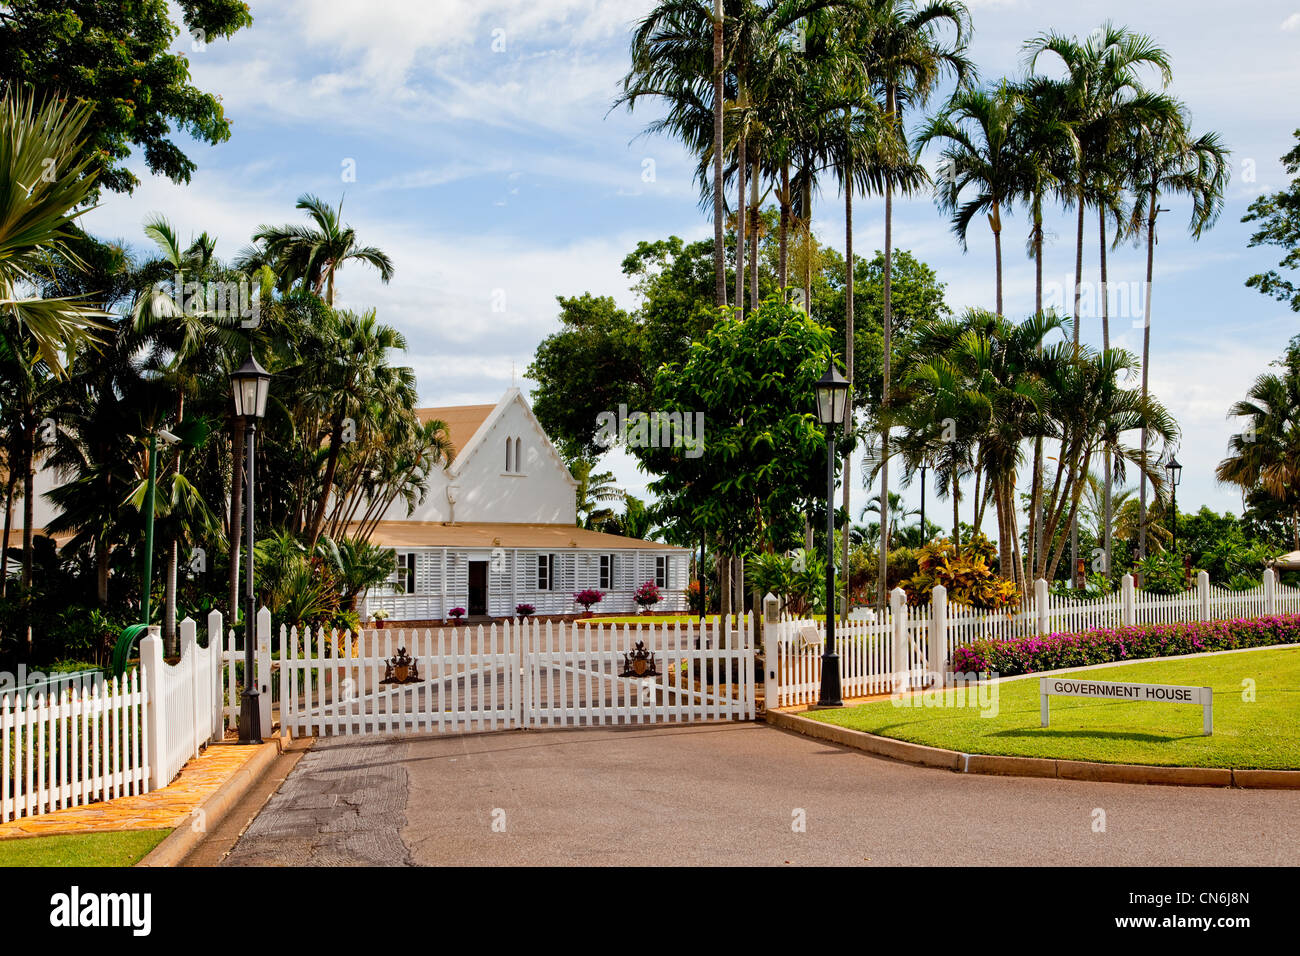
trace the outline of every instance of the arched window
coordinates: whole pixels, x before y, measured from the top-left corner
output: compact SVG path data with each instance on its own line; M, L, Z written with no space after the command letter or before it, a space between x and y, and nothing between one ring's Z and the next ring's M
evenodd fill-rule
M520 437L515 439L514 456L515 471L522 474L522 449Z
M505 471L508 473L512 471L512 460L513 444L511 439L507 437L505 444L506 457L505 460Z

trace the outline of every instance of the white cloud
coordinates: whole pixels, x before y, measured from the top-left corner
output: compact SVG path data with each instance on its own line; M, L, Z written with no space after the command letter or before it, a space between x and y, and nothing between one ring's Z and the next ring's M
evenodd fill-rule
M1300 12L1292 14L1285 19L1281 25L1282 31L1292 31L1300 29Z

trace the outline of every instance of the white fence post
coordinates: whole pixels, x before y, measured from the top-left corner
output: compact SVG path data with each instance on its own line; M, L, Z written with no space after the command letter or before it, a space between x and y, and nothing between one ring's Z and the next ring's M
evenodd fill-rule
M1050 600L1048 583L1043 577L1034 581L1036 621L1036 632L1040 635L1047 635L1050 630Z
M769 592L763 599L764 617L763 636L765 708L775 710L779 705L779 658L781 637L780 606L779 598Z
M1206 571L1202 570L1197 573L1198 621L1210 621L1210 605L1209 576Z
M224 712L223 690L224 654L223 614L215 608L208 614L207 621L208 654L211 667L211 709L209 732L210 738L214 740L223 736Z
M1276 581L1276 574L1272 568L1267 568L1263 573L1264 605L1264 610L1267 615L1274 615L1277 613L1276 604L1276 593L1275 589Z
M1131 574L1124 574L1121 579L1122 625L1131 627L1135 625L1135 590L1134 579Z
M906 594L902 588L895 588L890 594L891 621L893 633L893 669L895 673L894 692L899 693L908 689L909 660L907 642L907 627Z
M259 706L261 730L264 739L271 735L272 727L271 660L271 614L268 608L262 607L258 612L256 620L256 633L255 662L256 684L259 694Z
M166 715L166 704L163 687L163 651L160 626L149 626L147 636L139 642L140 663L145 691L145 739L149 773L148 785L150 790L160 789L168 783L165 767Z
M947 591L945 586L938 584L932 590L931 612L929 628L929 665L936 687L943 687L946 681L946 672L948 644L947 639Z
M189 658L190 729L188 735L189 745L186 749L191 751L191 758L199 756L200 736L199 731L202 724L202 719L199 690L200 686L199 657L196 636L196 625L192 618L186 617L179 624L180 650L182 658Z

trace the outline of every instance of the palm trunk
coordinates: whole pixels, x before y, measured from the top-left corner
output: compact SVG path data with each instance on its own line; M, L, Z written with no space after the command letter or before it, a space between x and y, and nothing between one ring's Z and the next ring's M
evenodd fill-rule
M782 302L786 302L786 295L785 291L788 280L788 233L790 213L790 184L789 165L788 161L782 164L781 179L778 268L779 275L778 282Z
M174 656L179 655L179 642L176 627L177 579L178 575L178 539L172 535L170 542L168 558L167 576L165 585L164 618L164 645L169 655Z
M725 272L723 178L723 124L724 90L723 35L724 23L723 0L714 0L713 29L713 55L714 101L713 107L714 229L715 304L719 307L725 307L727 303L726 279Z
M22 585L26 594L31 592L33 563L32 558L34 507L34 474L33 461L36 426L33 411L29 408L24 418L24 432L22 456L24 505Z
M757 309L759 296L758 258L759 222L758 208L759 198L759 167L755 162L749 178L750 188L750 209L748 218L750 225L749 258L750 265L749 269L750 299L751 309Z
M953 500L953 540L954 546L959 548L961 543L960 534L959 506L960 504L959 483L958 479L954 476L950 493ZM922 536L924 541L925 533L925 524L924 517L922 517Z
M892 182L887 173L885 184L885 237L883 283L883 382L880 409L885 422L881 429L880 489L880 509L882 536L882 544L879 555L880 590L877 596L879 605L883 608L886 602L886 581L888 561L889 527L889 428L887 424L891 382L892 317ZM896 115L895 90L891 85L886 92L887 115L892 124Z
M1081 296L1085 218L1085 206L1084 197L1081 189L1078 201L1077 239L1076 246L1076 270L1074 294L1074 319L1073 340L1074 356L1077 361L1080 350ZM1071 581L1074 582L1079 556L1077 509L1072 515L1070 527L1070 569Z
M854 282L855 266L853 250L853 194L852 163L850 158L845 174L846 256L846 302L845 307L846 329L846 351L845 355L846 377L850 385L850 397L855 373L855 323ZM842 619L847 617L851 586L848 580L849 556L849 536L846 529L842 544L842 565L844 572L845 601L841 613ZM850 513L851 473L852 450L843 459L842 505L847 517ZM852 399L851 397L844 424L846 438L853 431Z
M12 505L17 474L13 467L11 457L6 481L5 502L4 531L3 544L0 548L0 597L7 596L9 543L10 539L12 516Z
M1037 576L1042 558L1042 521L1041 517L1043 481L1043 439L1039 434L1034 440L1033 475L1031 494L1031 514L1029 518L1029 572ZM1034 205L1033 239L1035 266L1035 315L1042 316L1042 271L1043 267L1041 197L1036 195Z
M1099 292L1102 326L1103 350L1110 350L1109 322L1107 242L1105 210L1099 205L1100 253L1100 288ZM1104 477L1103 504L1104 522L1102 547L1106 573L1109 577L1111 569L1112 541L1112 486L1113 482L1111 453L1108 446L1104 452Z
M1148 221L1145 310L1144 315L1142 366L1142 396L1144 404L1148 397L1148 370L1150 347L1153 265L1158 196L1154 186L1151 190ZM1146 459L1148 440L1148 433L1144 423L1141 429L1140 447L1143 466L1140 470L1139 524L1139 560L1144 559L1147 554L1146 513L1147 508Z
M108 604L108 585L111 553L109 543L103 539L95 541L96 579L96 593L97 603L100 608L106 608Z
M1000 217L999 205L995 202L989 218L994 240L995 258L995 288L996 312L999 317L1004 315L1003 300L1003 275L1001 233L1002 229Z
M746 136L742 130L739 140L737 156L737 220L735 258L735 292L734 299L742 317L744 312L746 257L746 242L748 237L747 224L747 200L746 189L747 175Z
M240 531L244 521L243 509L245 458L245 419L241 416L235 416L232 430L230 527L228 535L229 551L228 596L227 619L230 626L237 624L241 604L239 592L240 570Z
M805 234L804 251L804 267L803 284L805 313L811 317L811 292L812 274L811 245L812 241L811 230L811 182L805 177L804 187Z

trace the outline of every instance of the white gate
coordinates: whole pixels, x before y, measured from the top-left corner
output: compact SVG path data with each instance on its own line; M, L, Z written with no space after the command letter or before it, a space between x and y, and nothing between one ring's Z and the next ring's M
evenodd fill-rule
M430 630L372 630L358 634L281 628L279 701L282 731L298 736L373 733L439 733L536 727L752 719L755 713L752 620L735 624L725 648L713 647L714 633L699 634L694 627L587 626L580 623L540 624L534 621L510 621L485 627Z

